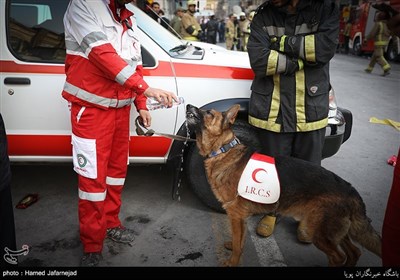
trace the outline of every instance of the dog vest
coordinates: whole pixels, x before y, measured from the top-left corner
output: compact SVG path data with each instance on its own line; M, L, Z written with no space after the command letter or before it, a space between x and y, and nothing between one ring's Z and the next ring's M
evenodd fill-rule
M238 185L238 194L245 199L264 204L271 204L278 201L280 194L280 184L275 164L274 158L257 153L253 153L243 172Z

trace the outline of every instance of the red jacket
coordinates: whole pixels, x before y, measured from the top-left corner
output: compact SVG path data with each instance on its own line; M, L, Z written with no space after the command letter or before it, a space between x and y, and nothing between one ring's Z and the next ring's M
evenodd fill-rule
M69 6L64 16L65 38L67 52L65 70L67 76L62 95L66 100L88 107L97 107L106 109L110 107L117 108L130 105L133 100L138 110L146 109L146 97L143 93L149 87L143 79L142 72L142 66L141 51L136 22L132 12L123 7L118 13L113 1L102 0L98 1L91 1L75 0L70 2Z

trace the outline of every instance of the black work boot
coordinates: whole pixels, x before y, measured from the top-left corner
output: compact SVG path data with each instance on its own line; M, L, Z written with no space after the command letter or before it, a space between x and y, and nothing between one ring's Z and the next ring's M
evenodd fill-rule
M121 225L122 226L107 229L107 238L108 238L116 242L125 243L129 243L133 242L134 238L134 232L131 230L126 228Z
M103 259L102 254L99 252L92 252L88 253L84 253L84 254L81 260L81 266L84 267L94 267L98 266L99 262Z
M386 76L390 74L390 68L385 70L384 71L383 73L382 76Z

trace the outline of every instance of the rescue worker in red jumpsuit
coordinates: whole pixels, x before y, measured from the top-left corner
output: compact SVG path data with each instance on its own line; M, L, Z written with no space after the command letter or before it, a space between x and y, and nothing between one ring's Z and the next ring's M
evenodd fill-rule
M121 194L126 178L129 146L129 125L131 105L133 102L146 127L151 125L151 117L146 107L146 97L153 97L171 107L173 99L178 99L174 93L150 87L143 81L141 51L136 22L132 12L124 6L133 0L103 0L95 1L71 0L64 17L65 37L67 54L65 64L66 80L62 95L71 105L72 140L74 169L78 174L80 238L83 244L84 254L81 262L81 266L97 266L102 258L103 241L106 237L120 243L131 243L134 238L134 232L122 226L119 216L121 204Z
M10 257L9 251L16 251L16 243L15 226L11 190L11 171L8 153L8 145L5 125L1 113L0 114L0 253L0 268L12 267L16 264L18 260L15 255Z
M399 163L400 155L400 146L399 148L397 158L397 162L394 169L392 184L387 203L382 229L382 265L386 267L400 267L400 238L399 240L400 232L400 161ZM397 10L395 14L390 15L387 26L393 35L400 37L400 10Z

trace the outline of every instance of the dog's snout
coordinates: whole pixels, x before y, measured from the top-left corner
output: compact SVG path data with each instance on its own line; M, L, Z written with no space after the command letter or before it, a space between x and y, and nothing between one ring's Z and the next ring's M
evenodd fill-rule
M200 110L196 107L190 104L189 103L186 107L186 119L189 121L194 122L195 120L199 121L201 119L200 115L201 116Z

